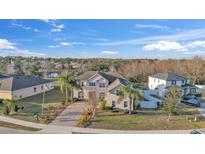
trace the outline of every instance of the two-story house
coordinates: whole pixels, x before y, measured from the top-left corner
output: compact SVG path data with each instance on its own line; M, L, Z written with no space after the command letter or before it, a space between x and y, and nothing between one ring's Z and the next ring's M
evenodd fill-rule
M149 89L156 90L158 91L158 95L160 96L164 96L166 92L166 89L171 86L177 86L181 88L182 90L183 95L186 95L196 93L198 92L198 88L191 85L190 86L190 81L185 77L172 72L168 72L166 73L161 73L149 76L148 79L148 85Z
M77 78L80 80L80 83L79 83L82 89L83 90L75 90L74 93L74 97L80 99L89 99L89 92L91 92L93 91L97 93L99 97L107 102L107 105L111 106L115 108L125 109L129 109L129 99L127 98L124 99L119 102L119 92L121 87L129 85L128 84L128 80L127 80L123 77L120 75L115 73L105 72L87 71L89 72L86 72L82 75Z

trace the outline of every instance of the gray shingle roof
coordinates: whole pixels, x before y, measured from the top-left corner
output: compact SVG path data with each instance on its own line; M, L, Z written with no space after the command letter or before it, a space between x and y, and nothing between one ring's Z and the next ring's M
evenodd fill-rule
M51 82L51 81L39 78L40 77L37 77L29 75L1 75L0 79L1 87L0 85L0 90L7 90L12 91L25 88L34 86L43 84Z
M158 78L160 79L169 81L174 80L187 80L187 78L181 75L177 75L177 74L172 72L168 72L166 73L161 73L153 75L151 75L151 77Z
M97 71L88 71L84 73L77 78L81 80L81 81L85 81L89 79L91 77L97 73Z
M89 72L85 72L83 75L79 76L79 79L83 81L85 81L89 79L91 77L97 73L109 81L109 84L113 82L117 79L119 79L122 84L127 85L128 83L128 81L119 74L111 72L103 72L91 71L87 71Z

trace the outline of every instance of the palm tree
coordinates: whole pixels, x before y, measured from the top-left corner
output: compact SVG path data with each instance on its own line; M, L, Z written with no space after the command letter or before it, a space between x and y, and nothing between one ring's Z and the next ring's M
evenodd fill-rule
M68 103L68 91L70 92L71 102L73 102L73 92L74 88L79 88L78 83L77 85L77 80L73 75L66 72L62 74L59 78L59 83L61 92L64 93L64 89L66 94L66 98L65 102Z
M166 93L165 102L163 108L167 113L168 115L168 119L166 120L170 121L171 116L177 114L177 113L179 109L178 104L179 104L181 100L182 92L180 88L175 86L171 86L173 87L169 87L167 92Z
M120 89L119 96L120 96L118 102L119 102L123 101L121 100L127 97L129 98L129 114L133 113L131 112L133 104L135 103L135 104L137 103L144 98L143 95L142 90L138 87L135 85L131 83L128 84L128 85Z

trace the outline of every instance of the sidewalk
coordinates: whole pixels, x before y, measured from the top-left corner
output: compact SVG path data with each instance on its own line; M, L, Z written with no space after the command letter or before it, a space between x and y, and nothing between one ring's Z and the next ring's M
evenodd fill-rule
M20 125L28 127L36 128L40 129L44 129L47 125L43 124L41 124L25 121L16 119L4 116L0 116L0 121L11 123L18 125Z

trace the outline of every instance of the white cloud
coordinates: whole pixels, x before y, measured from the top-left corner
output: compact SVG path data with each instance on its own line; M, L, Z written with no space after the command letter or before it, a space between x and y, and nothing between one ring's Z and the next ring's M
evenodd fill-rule
M49 31L52 32L61 32L64 28L65 27L64 24L60 24L60 25L57 24L55 19L42 19L40 20L47 23L53 28Z
M159 42L151 44L149 44L143 47L145 51L146 50L150 51L153 50L168 51L172 50L177 51L187 51L187 49L183 46L177 42L176 42L160 41Z
M0 49L15 49L16 48L14 43L10 42L6 39L0 39Z
M148 24L136 24L136 26L135 24L136 28L140 28L141 29L145 28L158 29L169 29L169 27L160 25Z
M160 35L148 37L141 38L137 39L133 39L117 41L112 41L106 42L96 43L96 45L107 46L111 46L128 45L143 45L149 43L154 43L162 40L165 41L188 41L198 39L205 38L205 28L203 29L199 29L191 30L183 32L179 32L174 34L168 35Z
M35 32L39 32L40 31L36 28L34 28L27 26L25 26L21 24L16 24L18 23L11 22L11 25L17 27L27 30L31 30Z
M43 21L47 23L55 21L55 19L41 19L39 20Z
M198 47L205 47L205 41L195 41L190 43L186 46L191 48Z
M85 43L81 42L62 42L56 45L50 45L47 47L52 48L58 48L64 46L72 46L81 45L85 45Z
M60 44L65 46L69 46L80 45L85 45L85 43L81 42L61 42Z
M103 42L106 42L110 40L106 38L99 38L95 39L95 40Z
M6 39L0 39L0 55L11 56L45 56L45 54L44 53L32 52L28 50L25 50L19 49L14 45L16 44L9 41Z
M199 51L191 51L193 52L190 51L184 52L184 54L189 55L204 55L205 53L205 51L197 50Z
M49 31L51 32L61 32L63 30L56 28L54 28Z
M101 51L101 54L106 54L113 55L118 54L120 53L116 51L112 51L106 50L105 51Z
M45 56L45 54L43 53L36 52L32 52L28 50L14 49L16 50L3 50L1 51L1 55L12 56L21 56L25 57L34 56Z

